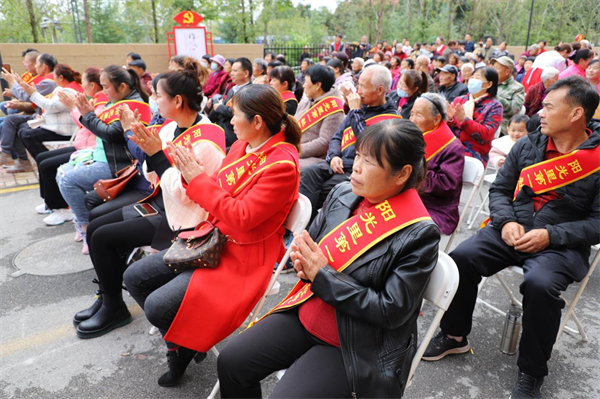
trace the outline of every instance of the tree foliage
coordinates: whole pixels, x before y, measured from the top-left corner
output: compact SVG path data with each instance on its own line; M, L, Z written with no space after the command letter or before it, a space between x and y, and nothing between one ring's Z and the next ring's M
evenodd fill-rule
M433 41L438 34L446 38L461 38L469 31L476 40L488 36L514 44L525 44L532 0L340 0L334 14L324 7L316 8L303 4L296 5L289 0L88 0L92 38L94 43L113 43L120 42L139 43L166 42L166 34L174 24L172 17L179 12L190 8L205 17L205 22L215 37L225 42L248 43L262 42L265 38L270 42L325 44L337 33L343 33L346 41L358 41L362 35L367 35L370 41L408 38L412 41ZM43 17L60 22L58 37L60 42L75 42L74 23L78 23L81 32L85 32L83 0L0 0L0 42L35 42L34 33L30 21L34 21L38 42L51 42L52 36L48 29L45 33L38 27ZM545 39L553 43L561 40L572 41L577 34L581 33L592 42L600 43L600 2L596 0L535 0L530 41ZM74 22L72 12L72 2L79 8L80 21Z

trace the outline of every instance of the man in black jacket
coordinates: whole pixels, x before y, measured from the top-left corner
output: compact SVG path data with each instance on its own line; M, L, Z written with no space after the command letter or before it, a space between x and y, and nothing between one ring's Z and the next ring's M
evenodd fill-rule
M549 88L540 113L541 127L520 140L513 147L490 190L491 224L457 247L450 255L457 264L460 274L460 285L454 300L441 322L441 332L432 340L423 357L426 361L438 360L449 354L467 353L470 349L467 337L471 329L473 311L477 296L477 288L483 276L490 276L511 265L523 266L524 280L520 287L523 298L523 328L518 357L519 377L511 398L541 397L540 388L548 371L547 364L558 332L564 301L560 295L572 282L582 280L589 268L590 247L600 241L600 129L597 124L590 125L594 131L586 127L599 103L599 97L594 87L578 76L571 76L559 81Z
M468 94L468 89L466 85L457 81L458 71L457 67L448 64L440 68L436 68L439 73L439 82L438 93L443 95L449 103L453 102L455 98L463 95Z
M386 102L386 95L391 85L391 73L386 67L379 65L373 65L363 71L360 77L357 92L347 92L346 99L350 110L331 140L326 160L310 166L303 170L301 174L300 193L308 197L312 205L313 217L317 214L329 192L338 184L345 181L349 181L356 153L353 145L348 139L351 132L353 137L358 136L366 127L369 119L382 114L397 116L396 107L392 102Z
M217 102L212 105L212 110L208 116L211 121L224 129L226 136L226 145L228 149L237 139L232 127L231 122L233 115L230 101L235 94L246 85L251 84L252 68L252 64L249 59L242 57L235 60L232 67L231 75L232 81L235 85L229 91L222 102Z

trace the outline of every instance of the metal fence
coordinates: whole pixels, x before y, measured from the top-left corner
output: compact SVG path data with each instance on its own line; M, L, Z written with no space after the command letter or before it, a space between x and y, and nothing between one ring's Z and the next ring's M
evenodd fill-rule
M302 53L304 53L304 46L269 45L264 47L264 56L269 52L273 52L277 55L282 54L285 56L286 61L286 65L294 68L300 66L299 58ZM324 45L308 45L308 52L313 61L318 62L319 58L318 59L319 55L323 53L323 50L327 51L329 46L322 44Z

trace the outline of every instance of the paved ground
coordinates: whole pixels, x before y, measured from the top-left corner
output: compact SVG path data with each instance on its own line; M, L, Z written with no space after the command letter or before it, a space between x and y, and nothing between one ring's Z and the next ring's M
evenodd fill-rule
M71 322L74 313L91 305L94 286L90 282L94 275L87 258L79 254L81 244L72 242L73 224L54 227L43 226L42 216L35 214L34 207L40 203L37 190L10 192L0 186L0 398L202 398L208 395L216 379L216 359L211 353L201 365L191 364L180 387L167 389L157 386L156 380L166 368L165 349L160 336L147 334L151 326L131 298L125 296L134 317L134 322L105 336L91 340L78 340ZM516 376L516 357L504 355L498 350L504 318L478 305L475 312L474 330L470 338L474 354L448 358L436 363L421 363L412 386L406 392L405 398L507 398ZM600 321L598 314L600 299L600 272L592 278L578 308L578 315L587 328L589 343L583 343L567 334L556 344L550 364L551 374L544 386L545 398L600 398ZM502 308L508 308L508 303L497 281L490 281L482 295ZM280 299L296 281L292 274L281 277L282 288L278 296L270 300L271 305ZM425 307L421 325L421 334L431 319L433 310ZM270 392L275 382L274 376L263 383L265 397ZM518 276L508 275L507 280L510 286L517 290ZM461 241L474 232L465 230L456 241ZM13 261L20 267L21 276L11 277L16 270ZM574 291L572 287L566 295L569 299Z

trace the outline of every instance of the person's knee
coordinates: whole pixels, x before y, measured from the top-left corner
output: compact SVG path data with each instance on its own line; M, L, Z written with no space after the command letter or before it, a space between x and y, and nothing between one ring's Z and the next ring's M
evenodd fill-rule
M217 369L219 380L225 381L230 380L236 381L239 384L246 385L241 380L248 376L247 369L247 361L250 360L248 356L244 356L244 352L240 351L237 347L234 342L230 342L219 354L217 361ZM237 341L238 337L236 337L231 341Z
M18 135L22 140L27 141L32 140L35 135L35 130L31 129L23 129L18 132Z
M172 320L168 320L168 319L172 309L169 308L169 304L164 302L164 297L160 295L155 291L146 298L144 305L144 309L146 316L147 320L153 325L161 329L169 329Z
M527 296L530 300L535 300L551 298L558 298L560 294L557 283L552 279L552 275L548 273L528 273L525 277L520 289L522 295Z

